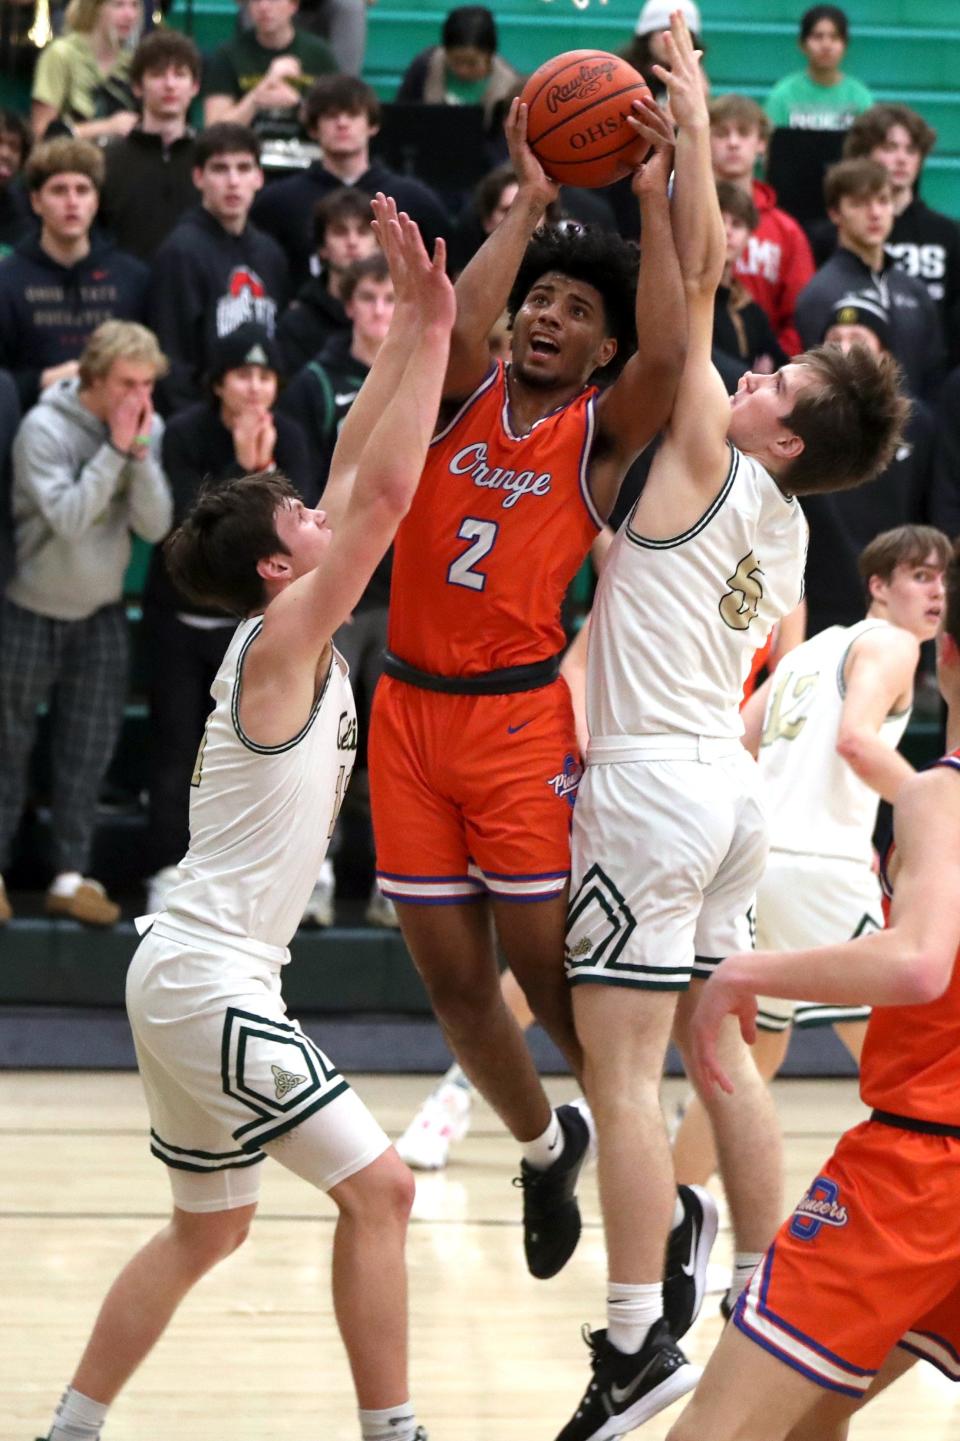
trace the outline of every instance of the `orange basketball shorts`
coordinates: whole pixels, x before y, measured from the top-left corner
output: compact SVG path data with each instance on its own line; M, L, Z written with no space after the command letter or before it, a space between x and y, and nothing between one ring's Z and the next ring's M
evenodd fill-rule
M384 675L374 698L368 753L378 884L390 900L415 904L452 904L489 895L516 902L540 901L562 894L570 878L570 819L582 771L568 686L562 678L540 689L506 695L468 696L431 692Z
M822 1387L859 1399L891 1350L898 1343L932 1363L953 1381L960 1378L960 1139L920 1134L869 1120L844 1135L829 1162L783 1226L739 1300L732 1319L743 1334Z

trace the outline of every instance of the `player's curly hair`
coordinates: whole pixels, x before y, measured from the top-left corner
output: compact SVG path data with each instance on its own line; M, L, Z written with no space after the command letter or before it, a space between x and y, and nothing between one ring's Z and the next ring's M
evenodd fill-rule
M176 588L191 601L202 606L217 606L241 618L264 605L266 598L263 582L257 570L258 561L279 552L288 553L276 530L275 518L278 506L300 499L298 491L284 475L270 471L203 485L182 524L164 541L163 554L167 569Z
M511 325L534 284L546 273L555 272L587 283L599 292L603 301L607 335L617 340L617 351L609 365L596 372L594 379L608 382L615 377L636 348L635 303L639 255L637 247L611 231L565 223L538 229L527 247L508 300L507 311Z

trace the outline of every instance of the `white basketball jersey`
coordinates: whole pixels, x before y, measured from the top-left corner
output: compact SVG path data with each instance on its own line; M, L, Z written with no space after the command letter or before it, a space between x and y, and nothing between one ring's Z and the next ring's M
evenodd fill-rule
M776 667L766 707L759 759L768 810L771 848L778 851L871 863L871 842L880 796L862 781L835 750L845 692L844 667L852 645L869 630L892 629L884 619L868 619L850 627L832 626L788 653ZM894 750L908 725L910 710L887 716L878 734Z
M285 947L297 928L321 866L353 766L357 744L356 714L345 661L334 651L327 675L304 728L284 744L265 747L244 736L238 716L244 656L263 625L261 616L240 623L210 691L216 704L208 719L191 783L189 850L180 865L182 879L171 892L166 907L173 917L196 921L225 933Z
M592 745L622 749L627 737L667 733L736 738L743 733L738 707L752 659L777 620L795 608L802 597L808 526L798 503L784 494L760 464L731 447L730 469L723 487L700 519L684 533L661 541L639 535L630 516L617 534L602 571L594 605L588 651L587 712Z

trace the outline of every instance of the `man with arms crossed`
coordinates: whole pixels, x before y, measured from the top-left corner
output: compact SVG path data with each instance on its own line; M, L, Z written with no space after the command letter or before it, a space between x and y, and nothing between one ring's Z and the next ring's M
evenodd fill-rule
M772 375L746 375L731 402L710 359L714 294L724 266L725 238L711 169L709 123L697 59L681 16L674 14L668 39L671 70L662 72L678 129L673 206L675 236L687 293L689 349L677 397L645 489L607 556L593 609L588 662L589 762L575 813L567 959L577 1033L584 1052L584 1085L598 1128L600 1192L608 1251L608 1328L590 1336L594 1377L560 1441L601 1441L624 1434L692 1387L698 1375L679 1350L660 1280L667 1234L685 1207L693 1213L686 1264L696 1272L717 1221L695 1193L679 1201L658 1091L670 1031L684 1051L695 980L747 941L740 928L764 866L766 835L755 765L742 746L739 700L753 654L777 619L793 610L801 596L807 530L796 494L857 484L887 461L906 411L893 366L855 349L814 351ZM738 1272L754 1265L782 1215L777 1124L772 1102L747 1050L731 1025L724 1037L724 1057L739 1085L734 1103L708 1098L733 1225Z
M860 1093L872 1116L845 1135L769 1248L715 1350L693 1400L669 1433L669 1441L846 1441L850 1417L919 1359L927 1359L952 1381L960 1380L960 1236L957 1226L960 1173L960 549L947 567L945 615L937 643L939 688L947 704L947 756L900 786L894 810L895 846L885 859L884 890L890 899L887 929L838 944L785 953L761 952L729 956L704 989L692 1027L694 1071L701 1088L732 1084L715 1046L719 1029L735 1015L747 1040L755 1034L756 991L791 999L813 995L828 1003L873 1006L862 1062Z
M878 535L859 555L859 569L868 600L867 618L853 626L831 626L789 653L743 709L746 747L758 758L769 819L770 856L756 898L756 937L761 950L784 950L848 939L882 927L881 889L873 867L872 837L880 798L892 803L914 769L896 749L909 720L921 643L935 636L943 610L943 576L952 548L946 535L932 527L908 525ZM786 1055L791 1027L834 1025L847 1050L859 1061L869 1008L762 998L753 1058L765 1079L775 1075ZM673 1144L676 1173L682 1181L706 1181L717 1163L701 1102L692 1100ZM736 1300L738 1291L720 1304L727 1316Z
M330 1194L339 1211L333 1257L334 1308L352 1369L363 1441L426 1441L408 1399L404 1241L414 1183L383 1132L325 1055L288 1019L280 988L281 968L326 849L357 750L356 716L345 668L330 639L352 610L411 502L437 412L455 308L441 241L431 264L414 225L383 201L376 213L398 290L395 325L341 433L322 512L305 508L293 487L273 471L244 477L203 493L167 546L168 568L186 593L244 615L212 689L215 700L192 780L191 841L177 884L134 957L128 976L127 1003L151 1117L151 1149L168 1167L175 1202L172 1221L127 1264L108 1294L76 1374L62 1400L47 1441L96 1441L112 1400L161 1335L183 1297L204 1273L243 1242L256 1209L264 1153Z
M587 1123L572 1105L553 1113L520 1031L501 998L494 933L534 1012L577 1071L580 1060L561 963L569 867L569 828L580 768L569 690L557 671L564 638L559 616L562 597L614 504L625 470L669 414L686 342L683 297L666 196L673 130L662 116L654 132L655 153L633 177L645 234L639 275L627 243L605 232L536 231L557 191L526 144L526 109L514 103L506 127L519 190L506 216L457 280L458 313L443 396L453 403L432 443L418 498L395 543L386 664L374 701L370 745L371 795L380 889L395 904L403 933L453 1054L522 1147L527 1267L540 1279L556 1275L577 1245L581 1218L572 1191L588 1147ZM509 299L514 321L511 365L490 361L487 336ZM620 371L601 393L590 380ZM641 347L627 358L637 324Z

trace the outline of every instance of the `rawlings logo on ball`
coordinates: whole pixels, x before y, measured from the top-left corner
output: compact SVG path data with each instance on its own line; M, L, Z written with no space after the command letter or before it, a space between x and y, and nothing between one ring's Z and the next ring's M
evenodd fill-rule
M604 82L609 84L615 67L610 61L595 65L582 65L578 74L564 83L551 86L546 95L547 108L554 114L562 104L571 100L587 99L597 94Z

